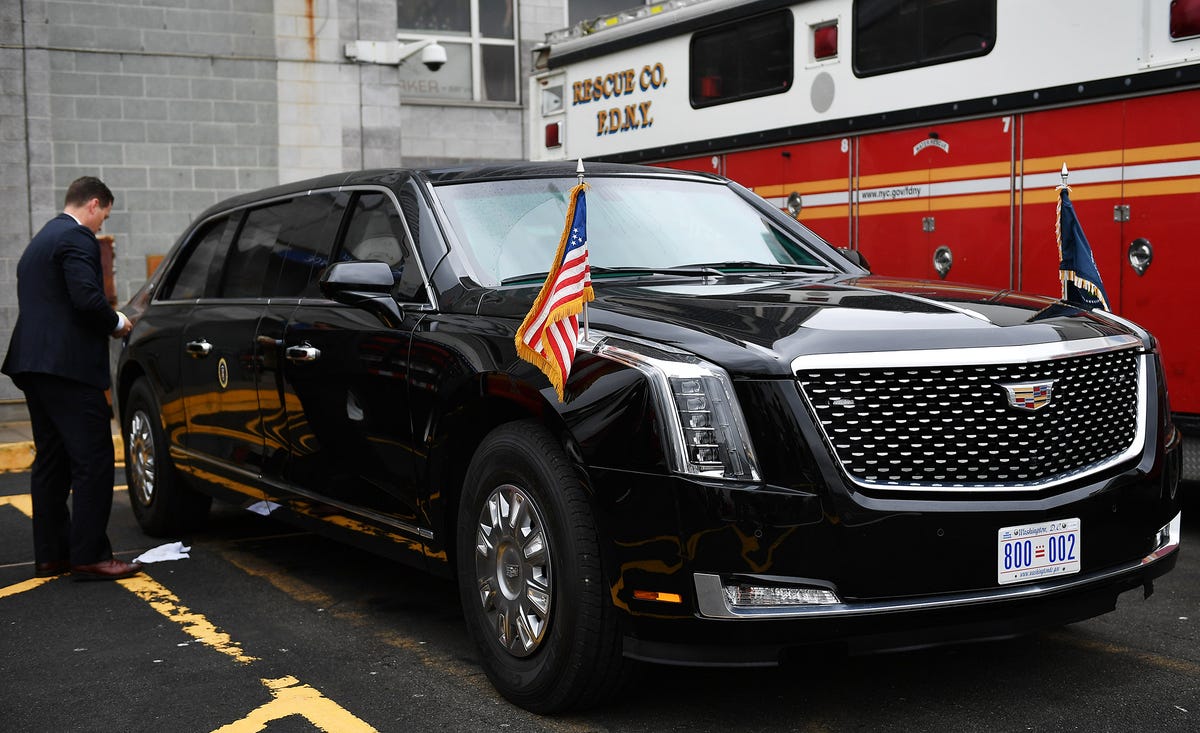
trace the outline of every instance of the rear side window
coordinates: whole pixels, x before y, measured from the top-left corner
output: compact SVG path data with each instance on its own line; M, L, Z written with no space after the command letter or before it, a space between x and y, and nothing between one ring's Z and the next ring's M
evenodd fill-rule
M694 34L690 44L689 83L691 104L695 109L757 97L786 92L793 84L794 56L793 16L790 10L783 10L732 23Z
M853 8L853 63L856 76L869 76L990 54L996 40L996 0L855 0Z
M317 193L280 202L248 211L243 226L226 260L221 296L226 298L291 297L318 296L317 280L319 273L328 263L337 228L345 208L345 196L340 200L332 193Z
M412 302L424 300L423 279L406 240L404 225L390 197L381 192L365 192L357 195L354 200L339 256L342 261L377 261L386 263L391 267L396 283L393 293L400 301Z
M187 249L175 271L174 277L160 292L159 298L173 300L189 300L201 298L211 295L208 284L216 278L212 277L221 265L221 255L226 248L236 224L236 220L226 216L222 216L204 224L193 238L194 244Z

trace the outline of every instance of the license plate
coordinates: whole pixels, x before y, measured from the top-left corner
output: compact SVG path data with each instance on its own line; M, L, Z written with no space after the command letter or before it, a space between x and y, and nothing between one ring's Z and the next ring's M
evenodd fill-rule
M998 531L998 584L1006 584L1077 573L1080 569L1080 519L1073 518L1002 528Z

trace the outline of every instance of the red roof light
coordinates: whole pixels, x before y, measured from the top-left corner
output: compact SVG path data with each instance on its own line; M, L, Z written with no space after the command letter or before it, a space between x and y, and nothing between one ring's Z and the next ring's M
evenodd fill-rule
M1200 35L1200 0L1171 0L1170 9L1169 31L1171 39L1181 39Z
M824 25L813 28L813 52L815 60L824 60L837 56L838 27L836 23Z

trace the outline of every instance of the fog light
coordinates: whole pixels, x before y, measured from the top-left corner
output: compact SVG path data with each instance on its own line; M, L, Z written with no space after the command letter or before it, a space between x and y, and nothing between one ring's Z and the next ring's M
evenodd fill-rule
M803 605L824 605L840 603L840 599L833 592L824 589L808 588L752 586L743 584L734 586L726 586L724 589L728 603L732 608L741 607L792 606Z
M1142 559L1142 565L1156 561L1178 549L1181 538L1181 519L1182 513L1180 512L1172 519L1170 523L1162 527L1156 534L1154 551Z

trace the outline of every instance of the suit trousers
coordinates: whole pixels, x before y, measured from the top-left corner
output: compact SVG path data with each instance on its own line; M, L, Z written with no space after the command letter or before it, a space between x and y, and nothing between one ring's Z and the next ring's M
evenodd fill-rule
M112 412L102 389L73 380L48 374L24 373L15 382L25 393L36 450L31 476L31 492L36 563L68 560L73 565L89 564L112 558L112 553L107 531L113 498L114 480L114 452L111 428ZM73 494L72 508L68 510L68 497Z

